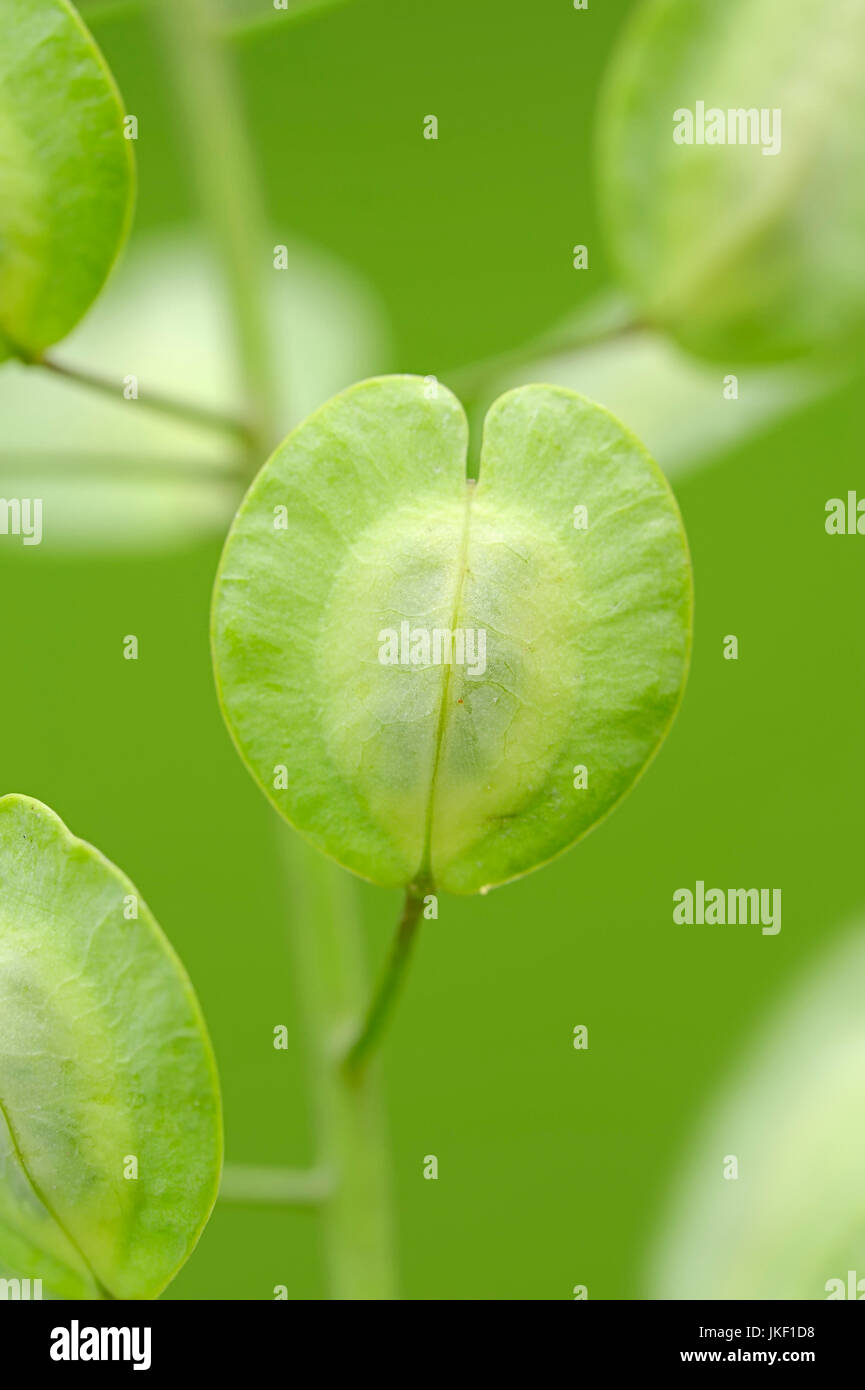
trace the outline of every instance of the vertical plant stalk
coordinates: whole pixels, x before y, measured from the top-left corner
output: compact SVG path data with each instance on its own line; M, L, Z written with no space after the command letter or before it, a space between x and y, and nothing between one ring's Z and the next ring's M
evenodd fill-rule
M219 0L156 0L177 95L185 120L189 146L203 214L221 260L234 327L238 359L249 411L250 470L258 469L276 444L275 384L265 283L270 251L266 223L227 45L219 33Z
M291 898L289 915L298 989L312 1051L312 1093L326 1194L323 1206L331 1294L337 1299L380 1300L395 1298L396 1284L392 1237L389 1155L378 1076L373 1066L349 1081L343 1062L348 1038L354 1033L365 1002L364 974L352 883L348 876L281 828L281 851L286 861ZM203 211L220 254L228 290L250 417L250 469L262 464L275 443L275 386L264 284L269 249L257 183L216 6L206 0L157 0L179 100L184 111ZM255 1174L252 1188L261 1189L260 1175Z
M345 1300L388 1300L396 1297L396 1283L389 1152L378 1066L375 1062L349 1075L344 1064L347 1041L357 1030L366 1000L365 973L354 886L347 873L292 834L288 838L282 831L281 842L285 865L297 983L311 1054L315 1125L320 1150L319 1165L331 1178L330 1192L323 1205L327 1268L333 1298Z

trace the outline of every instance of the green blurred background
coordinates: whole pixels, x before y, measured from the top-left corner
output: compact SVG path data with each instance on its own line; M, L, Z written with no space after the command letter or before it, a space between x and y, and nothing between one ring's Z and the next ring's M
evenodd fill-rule
M861 908L862 564L855 538L826 536L823 505L861 477L861 384L854 384L767 427L675 485L693 550L697 600L693 669L684 705L663 752L629 799L583 844L548 868L480 900L442 900L439 921L425 925L406 993L383 1053L394 1160L402 1294L411 1299L566 1299L583 1283L591 1298L645 1298L648 1265L692 1130L762 1021ZM265 26L236 43L240 77L275 241L298 237L330 252L370 284L391 324L391 343L364 371L448 372L535 335L609 282L592 176L593 115L602 74L630 3L574 11L569 0L527 6L520 0L439 0L435 7L357 0L285 27ZM310 1107L285 924L285 897L274 816L236 757L216 707L208 648L208 606L221 537L208 533L157 552L131 546L127 554L1 547L3 788L37 796L131 875L180 953L197 988L217 1050L226 1110L227 1158L233 1162L302 1164L311 1161ZM141 127L136 242L189 226L197 214L156 32L144 9L97 3L85 11ZM221 1204L168 1298L269 1298L279 1283L296 1299L326 1294L316 1213ZM784 928L774 939L751 927L686 929L672 924L672 891L702 877L708 884L782 887ZM383 957L400 907L395 894L359 886L372 962ZM289 1052L274 1051L271 1030L284 1022L293 1034ZM124 634L139 635L140 660L120 659ZM590 270L573 270L571 246L590 246ZM738 634L739 662L722 660L722 637ZM439 1181L423 1180L424 1155L438 1155ZM428 112L439 116L438 142L420 135ZM574 1025L589 1027L589 1050L573 1050Z

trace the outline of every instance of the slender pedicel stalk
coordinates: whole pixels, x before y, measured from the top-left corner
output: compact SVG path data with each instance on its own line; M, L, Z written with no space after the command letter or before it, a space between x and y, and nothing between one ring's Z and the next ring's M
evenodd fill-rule
M404 982L424 903L424 896L433 890L429 884L412 884L407 889L391 952L368 1009L361 1031L346 1056L344 1069L351 1082L356 1084L363 1069L378 1043Z
M141 406L206 429L234 435L250 447L253 440L253 433L249 425L240 419L225 414L159 394L147 392L136 402ZM30 365L39 366L89 389L111 397L115 400L121 400L119 385L117 381L84 369L79 369L45 356L32 361Z
M240 1164L225 1164L219 1195L221 1201L242 1204L262 1204L304 1206L319 1206L331 1196L333 1188L332 1175L323 1169L313 1168L303 1170Z
M638 331L644 326L636 318L627 300L618 294L609 293L597 296L579 310L541 335L521 343L513 349L447 373L447 384L464 400L474 398L509 374L526 365L556 355L574 352L605 344Z

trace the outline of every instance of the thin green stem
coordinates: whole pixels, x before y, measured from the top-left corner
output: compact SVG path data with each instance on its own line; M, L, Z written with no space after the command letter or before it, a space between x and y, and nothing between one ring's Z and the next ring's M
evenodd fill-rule
M203 213L221 259L251 422L250 471L260 466L276 442L276 390L265 280L273 259L235 79L224 37L219 34L219 6L215 0L157 0L172 66L177 97L183 109Z
M309 1040L318 1166L334 1178L330 1194L323 1207L327 1269L333 1298L352 1300L388 1300L396 1297L396 1287L389 1149L378 1069L372 1066L350 1079L343 1064L348 1039L356 1034L366 995L362 945L356 907L356 888L349 875L280 827L281 843L287 871L286 882L296 984L306 1025L304 1033Z
M487 388L498 385L502 378L530 363L549 356L574 352L601 345L638 331L642 326L635 317L629 304L620 295L604 294L596 298L545 333L523 342L514 348L448 373L447 384L464 400L480 397Z
M253 438L251 428L242 420L202 407L156 393L147 392L137 398L137 405L205 429L235 436L249 446ZM29 365L41 367L55 374L118 401L122 399L120 386L117 381L88 370L76 368L47 357L32 360Z
M378 1042L395 1005L404 983L424 905L425 894L432 890L428 887L411 885L407 890L391 951L367 1011L361 1030L345 1058L344 1069L350 1081L356 1082Z
M219 1196L221 1201L242 1204L259 1204L305 1206L319 1206L331 1196L333 1188L332 1176L325 1170L316 1168L302 1170L226 1163L223 1173Z

